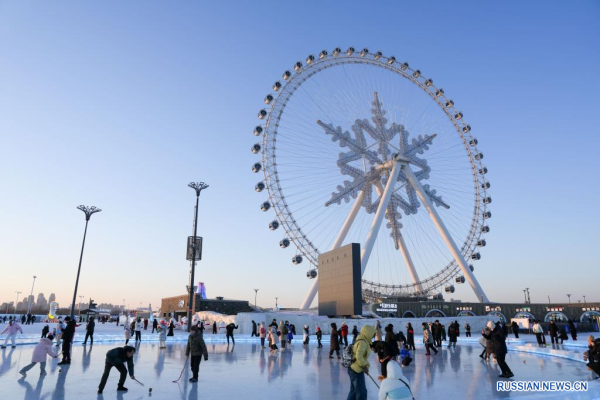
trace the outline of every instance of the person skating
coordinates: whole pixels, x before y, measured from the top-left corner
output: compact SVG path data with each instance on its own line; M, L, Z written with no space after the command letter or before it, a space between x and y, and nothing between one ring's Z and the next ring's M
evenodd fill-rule
M397 363L390 363L389 365L387 378L384 379L381 384L379 390L378 400L413 399L410 387L410 382L403 374L401 369Z
M330 347L329 358L333 358L333 354L335 350L338 359L340 359L340 347L339 340L338 336L339 336L337 329L337 325L335 323L331 323L330 343Z
M410 365L413 359L408 347L409 346L405 344L401 350L400 351L400 355L401 365L404 367Z
M516 339L517 338L518 340L519 336L519 326L516 321L512 321L511 324L512 331Z
M414 330L410 322L406 325L407 330L406 341L409 348L409 350L413 350L414 351L416 350L414 340Z
M95 324L94 317L90 317L88 322L86 326L86 333L83 345L86 345L89 336L90 340L90 343L93 344L93 337L95 326Z
M118 384L117 391L126 391L128 390L124 385L128 371L131 379L135 379L133 357L136 351L134 347L129 346L125 346L112 349L106 353L105 368L98 389L98 394L102 394L108 379L111 370L114 366L120 373L120 376ZM125 367L124 363L127 363L127 368Z
M506 362L505 359L507 352L507 347L505 342L506 338L500 326L500 322L496 322L494 330L492 332L492 338L494 347L494 351L498 365L501 369L502 373L499 377L508 379L514 376L514 375L509 367Z
M217 323L215 320L213 323L212 330L212 334L217 334Z
M289 344L291 345L295 334L295 329L293 325L289 324L288 325L286 320L286 326L288 326L288 330L287 339Z
M358 328L355 324L352 331L353 339L352 344L354 344L355 343L357 338L359 334Z
M159 332L159 348L162 349L166 348L166 337L168 326L166 322L162 317L160 323L157 329L158 334Z
M431 328L431 331L433 339L433 343L435 347L441 347L442 345L442 333L443 329L441 324L440 324L439 320L436 320Z
M135 341L141 341L141 331L143 328L143 323L140 317L138 317L135 322Z
M356 342L352 347L353 362L348 369L351 384L350 389L347 399L363 400L367 400L367 390L365 380L365 374L368 374L370 365L368 361L370 350L370 345L376 332L375 327L368 325L362 327Z
M568 321L568 325L571 336L574 341L578 340L577 339L577 329L574 323L570 318Z
M15 320L11 321L9 321L9 325L5 327L5 328L0 334L0 335L6 333L7 333L7 337L5 339L4 344L0 347L4 350L7 346L8 340L10 339L12 344L12 348L16 348L15 339L17 332L19 332L23 335L23 331L19 323Z
M257 324L253 319L252 322L252 330L251 337L259 337L257 330Z
M308 325L305 324L303 327L303 344L304 346L308 346L309 344L309 338L310 332L309 334L309 329Z
M534 324L532 330L532 331L536 336L537 341L539 346L545 346L546 344L543 329L537 320L534 320Z
M282 350L286 348L286 342L287 344L289 330L287 324L283 323L281 320L280 325L279 333L280 335L280 341Z
M125 346L126 345L127 345L131 337L131 332L129 327L126 323L124 326Z
M261 324L259 330L259 335L261 342L261 347L264 348L265 348L265 339L267 335L267 333L264 322L261 322Z
M54 329L55 329L56 347L60 346L63 333L63 332L66 327L66 326L63 321L59 318L56 325Z
M457 328L457 324L453 323L450 323L448 329L448 336L449 340L448 347L449 348L452 346L456 347L457 338L458 334Z
M344 348L348 346L348 340L347 338L349 330L348 326L345 321L343 321L340 329L341 337L340 343L342 343L343 341L344 347Z
M159 329L157 329L158 327L158 322L156 318L154 318L152 324L152 332L150 333L153 333Z
M171 319L170 323L169 323L167 336L174 336L174 331L175 325L173 319Z
M238 326L233 323L229 323L225 328L226 330L226 335L228 345L229 343L229 339L230 337L232 341L235 346L234 332L233 334L234 329L238 329Z
M399 353L398 343L396 339L396 335L393 330L393 324L388 324L385 328L385 341L388 345L389 356L394 360L396 360Z
M32 356L32 362L28 365L21 369L19 372L23 377L27 376L27 371L34 367L36 363L40 363L40 376L43 376L47 374L45 369L46 365L46 359L48 354L53 358L57 358L58 356L52 349L52 341L54 337L50 334L47 338L41 338L39 342L34 349Z
M147 330L149 322L147 318L144 318L143 322L144 328L144 330Z
M269 343L270 351L271 354L277 352L278 349L277 344L278 340L277 329L276 324L274 327L272 324L269 326L268 335L268 339Z
M317 326L316 329L316 335L318 343L318 348L322 348L323 346L321 342L322 338L322 332L319 326Z
M465 325L465 329L466 337L471 337L471 327L469 323L466 323Z
M600 339L595 339L594 336L588 336L588 351L584 352L583 356L583 360L588 362L586 365L588 369L593 371L598 375L600 375Z
M45 325L42 330L41 336L42 338L46 338L49 332L49 326L47 325Z
M79 326L74 320L69 317L65 317L66 327L63 331L62 340L63 338L62 349L62 360L57 365L71 364L71 347L73 340L75 332L75 328Z
M551 343L554 344L558 344L558 328L555 322L554 321L550 321L549 327L548 330L549 335L551 338Z
M426 355L429 356L430 354L430 349L433 349L436 355L438 354L438 351L435 346L433 336L431 331L426 323L422 323L423 333L423 341L426 348Z
M198 376L201 359L203 356L205 361L209 360L208 359L208 354L206 346L202 335L196 326L192 326L191 330L191 334L189 335L188 340L186 351L186 356L191 356L190 365L193 375L189 381L193 383L198 382Z
M376 341L380 341L383 340L383 337L381 329L382 328L381 324L379 320L377 320L375 326L376 333L375 335L375 339Z
M489 361L491 354L492 356L493 351L492 328L493 325L491 321L488 321L486 328L481 333L484 340L480 342L484 348L483 352L480 354L480 358L484 358L486 362ZM485 359L484 357L485 354Z
M560 334L559 338L560 340L560 344L563 344L564 340L568 340L567 327L567 325L564 325L560 330Z

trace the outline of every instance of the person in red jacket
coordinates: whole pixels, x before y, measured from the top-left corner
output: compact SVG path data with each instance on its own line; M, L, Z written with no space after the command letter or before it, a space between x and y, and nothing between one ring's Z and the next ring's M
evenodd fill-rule
M348 338L347 340L348 333L349 331L348 326L345 321L343 321L340 329L341 333L341 342L345 343L344 344L344 348L346 348L348 345Z

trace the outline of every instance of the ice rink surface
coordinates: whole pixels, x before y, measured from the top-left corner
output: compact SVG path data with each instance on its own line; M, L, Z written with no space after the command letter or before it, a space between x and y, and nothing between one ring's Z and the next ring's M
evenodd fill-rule
M303 347L301 340L294 340L291 349L271 355L268 348L262 349L258 340L238 335L238 344L228 346L219 335L206 335L209 360L201 362L199 382L195 384L188 382L191 372L188 364L179 384L171 382L179 377L185 362L185 335L181 332L174 338L169 338L167 349L159 349L154 336L147 331L141 336L147 340L135 345L137 352L134 358L136 378L145 384L144 388L128 378L125 385L130 391L123 394L115 392L119 375L114 367L103 395L97 395L97 388L103 371L105 355L108 350L125 344L116 333L112 342L109 335L99 335L95 344L83 346L79 336L73 346L72 365L62 367L57 365L59 359L48 359L47 376L40 378L37 364L24 379L18 371L30 362L34 345L24 345L0 350L0 397L14 399L207 399L345 399L349 389L349 376L337 359L328 359L329 344L319 350L313 337L308 348ZM496 392L496 384L500 371L495 362L486 362L479 358L481 347L475 342L460 343L455 349L443 348L437 356L425 356L423 347L418 344L413 363L402 370L410 381L415 398L472 399L503 398L511 397L549 399L590 399L600 397L600 382L591 380L592 376L583 363L564 358L510 351L506 359L514 373L516 381L533 380L589 381L591 389L586 393L547 393ZM377 388L367 377L368 399L377 399ZM376 356L371 354L371 374L375 377L380 373Z

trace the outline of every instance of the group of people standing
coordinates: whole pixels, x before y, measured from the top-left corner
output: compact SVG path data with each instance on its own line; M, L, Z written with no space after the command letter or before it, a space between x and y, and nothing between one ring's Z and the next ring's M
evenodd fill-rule
M568 334L571 333L572 340L577 341L577 329L574 322L569 319L567 323L562 326L562 328L559 328L555 321L550 321L548 328L548 335L550 336L552 344L563 344L564 340L568 340ZM532 332L536 335L538 346L545 347L546 345L546 339L544 330L539 321L533 320Z

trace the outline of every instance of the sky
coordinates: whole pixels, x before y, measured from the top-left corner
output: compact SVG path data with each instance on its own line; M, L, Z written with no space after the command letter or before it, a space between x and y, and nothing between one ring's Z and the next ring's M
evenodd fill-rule
M254 288L258 288L257 304L298 307L310 285L305 267L291 264L292 251L278 249L279 236L265 228L274 215L259 212L266 195L253 192L258 177L249 170L257 158L248 150L257 139L251 134L264 98L283 71L310 54L335 47L380 50L421 69L444 87L461 106L486 157L493 202L490 234L475 273L491 301L521 302L524 288L529 286L532 302L566 302L569 292L574 300L600 301L597 289L600 215L597 210L600 136L598 131L600 44L600 3L593 1L420 2L307 1L296 4L276 2L116 1L0 2L0 273L0 302L14 301L16 290L28 295L34 274L37 278L33 292L56 293L60 306L71 304L85 221L77 205L94 205L104 210L90 220L78 291L86 300L158 308L161 298L184 294L190 265L185 259L185 243L192 230L195 194L186 184L202 180L210 185L200 198L198 231L204 238L203 260L197 265L196 281L205 281L207 295L254 301ZM465 287L452 296L457 299L474 301L473 292Z

